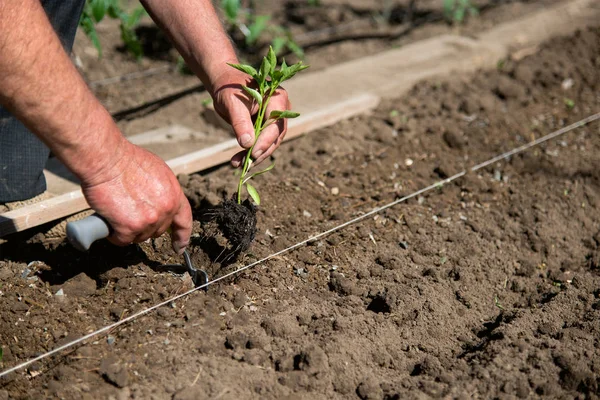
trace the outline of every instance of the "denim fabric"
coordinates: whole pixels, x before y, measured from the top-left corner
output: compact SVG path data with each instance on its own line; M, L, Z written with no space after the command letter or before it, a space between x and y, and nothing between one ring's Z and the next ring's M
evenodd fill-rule
M49 149L22 124L7 111L0 106L0 203L24 200L37 196L46 190L46 185L43 170L50 153ZM70 54L85 0L44 0L42 4L54 29L59 36L66 51ZM49 80L55 77L48 77Z

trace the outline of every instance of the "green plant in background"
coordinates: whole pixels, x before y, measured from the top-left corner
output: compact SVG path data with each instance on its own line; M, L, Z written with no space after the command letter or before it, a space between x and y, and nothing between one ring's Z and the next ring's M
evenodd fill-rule
M135 32L135 28L139 23L140 20L146 13L143 7L139 6L129 13L125 11L120 5L119 0L87 0L79 22L80 26L96 48L100 57L102 56L102 48L98 36L96 28L96 24L103 20L107 14L111 19L118 19L120 22L120 27L121 37L128 51L139 60L143 55L143 50Z
M474 16L478 14L478 9L472 4L471 0L443 0L443 10L445 18L449 21L455 23L461 23L464 19L467 14Z
M262 171L250 174L249 173L252 164L251 155L253 149L262 131L272 124L283 118L295 118L300 115L295 112L287 110L283 111L271 111L268 116L265 115L267 107L271 98L281 83L291 78L297 73L307 68L301 61L293 65L287 66L284 59L281 65L277 69L277 57L273 47L270 47L267 56L264 56L260 67L257 71L253 66L242 64L227 64L249 75L256 82L257 90L243 85L243 88L258 106L258 111L254 125L254 132L255 136L254 143L251 148L247 151L243 161L241 175L238 183L237 198L237 203L241 204L241 195L244 184L248 193L257 205L260 205L260 197L256 189L248 183L253 178L270 170L274 167L274 163Z
M569 98L564 98L564 100L563 100L566 107L570 110L574 108L575 106L575 101Z
M290 32L282 26L270 23L270 17L266 15L255 15L252 9L245 9L242 7L241 0L221 0L221 5L230 31L237 30L243 34L245 47L250 47L255 46L263 35L268 34L272 35L272 46L276 54L281 54L282 51L287 49L293 53L299 58L303 58L304 54L303 50L294 40Z

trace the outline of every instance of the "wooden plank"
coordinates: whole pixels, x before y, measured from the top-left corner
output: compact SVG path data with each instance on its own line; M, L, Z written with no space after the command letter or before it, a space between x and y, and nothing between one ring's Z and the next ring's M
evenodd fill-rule
M364 94L345 100L339 102L326 108L301 115L299 118L288 121L288 130L284 141L288 141L305 133L310 132L328 126L332 125L339 121L370 110L376 107L379 102L379 97L371 94ZM182 173L187 174L203 170L226 162L235 154L240 150L237 140L233 139L212 147L195 152L170 160L167 163L176 174Z
M0 214L0 237L27 229L89 209L89 207L80 189L38 203ZM331 107L305 114L294 120L289 121L285 142L305 133L329 126L339 121L370 110L376 107L379 102L379 97L368 94L365 94L339 102ZM196 172L228 162L232 155L240 150L237 140L233 139L199 151L167 161L175 174Z
M81 191L77 190L46 200L11 211L0 214L0 237L17 232L49 222L59 218L65 217L90 208Z

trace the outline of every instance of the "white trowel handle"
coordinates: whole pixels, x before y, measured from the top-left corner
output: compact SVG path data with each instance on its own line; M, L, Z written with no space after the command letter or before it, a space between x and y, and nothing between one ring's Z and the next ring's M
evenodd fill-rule
M68 223L66 229L68 241L77 249L81 251L86 251L90 248L91 244L97 240L105 238L110 235L110 226L101 216L94 214L84 219Z

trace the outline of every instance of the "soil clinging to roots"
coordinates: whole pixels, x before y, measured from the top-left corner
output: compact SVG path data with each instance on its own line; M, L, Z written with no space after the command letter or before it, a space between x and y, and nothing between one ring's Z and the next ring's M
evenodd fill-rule
M230 262L234 262L240 254L249 248L255 237L257 229L256 226L257 222L255 206L248 200L240 204L230 198L223 201L223 202L204 213L204 224L215 223L218 230L227 241L226 248L227 255L225 259Z

